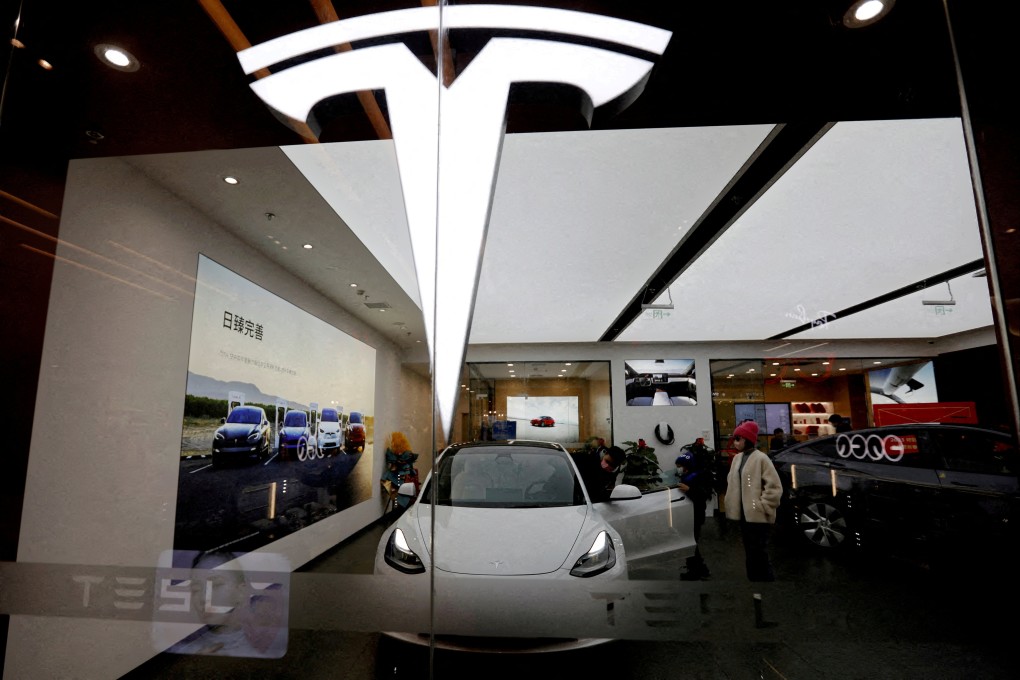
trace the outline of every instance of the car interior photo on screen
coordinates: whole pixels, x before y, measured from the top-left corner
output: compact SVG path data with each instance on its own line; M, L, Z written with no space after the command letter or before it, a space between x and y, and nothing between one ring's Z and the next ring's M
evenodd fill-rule
M1020 582L1014 577L1020 516L1020 258L1020 105L1010 89L1020 5L959 0L799 0L693 3L530 0L76 3L0 2L5 33L0 95L0 225L9 427L0 495L0 674L6 679L293 678L756 678L770 680L1017 677L1010 612L1020 608Z

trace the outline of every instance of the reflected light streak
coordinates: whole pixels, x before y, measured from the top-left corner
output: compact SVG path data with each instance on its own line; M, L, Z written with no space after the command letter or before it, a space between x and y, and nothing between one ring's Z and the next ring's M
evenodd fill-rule
M0 189L0 196L16 204L29 209L48 218L55 219L59 219L58 216L40 207Z
M118 282L149 293L169 301L177 301L172 297L151 289L117 277L95 268L61 256L21 243L20 246L25 249L51 258L57 261L72 265Z
M56 244L73 249L112 265L126 269L131 272L189 296L193 297L193 292L176 286L144 272L88 249L38 230L0 215L0 221Z

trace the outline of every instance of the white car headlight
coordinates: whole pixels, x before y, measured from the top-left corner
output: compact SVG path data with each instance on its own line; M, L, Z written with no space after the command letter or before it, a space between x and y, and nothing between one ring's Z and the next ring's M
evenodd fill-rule
M425 568L420 558L411 550L401 529L397 527L391 535L384 554L385 560L389 565L405 573L423 573Z
M611 538L605 531L601 531L586 554L579 558L570 572L571 575L581 577L590 577L608 570L615 566L616 562L615 548Z

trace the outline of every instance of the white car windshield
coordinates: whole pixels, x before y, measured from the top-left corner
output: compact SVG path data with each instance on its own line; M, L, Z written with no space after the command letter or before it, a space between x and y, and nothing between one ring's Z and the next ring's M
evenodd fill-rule
M422 503L430 503L432 490L436 489L438 505L473 507L525 508L583 505L585 501L580 482L566 454L555 449L498 446L494 447L483 446L448 450L441 458L422 497Z

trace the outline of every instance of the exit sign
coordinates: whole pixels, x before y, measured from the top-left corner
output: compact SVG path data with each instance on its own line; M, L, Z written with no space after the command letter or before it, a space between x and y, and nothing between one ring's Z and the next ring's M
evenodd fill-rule
M794 388L795 386L795 381L793 380L781 380L780 382L780 386L784 388Z

